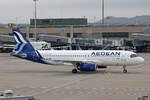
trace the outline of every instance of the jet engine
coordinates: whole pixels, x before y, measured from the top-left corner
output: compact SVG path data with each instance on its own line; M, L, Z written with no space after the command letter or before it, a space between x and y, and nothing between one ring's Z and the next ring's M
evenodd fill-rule
M86 72L96 71L96 64L81 64L80 67L80 71L88 71Z

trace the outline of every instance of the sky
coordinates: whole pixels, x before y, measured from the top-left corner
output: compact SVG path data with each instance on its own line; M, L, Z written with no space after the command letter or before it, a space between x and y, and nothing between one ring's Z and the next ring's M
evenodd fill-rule
M87 20L90 22L95 22L101 19L101 1L103 0L39 0L37 3L37 18L81 18L85 17L89 19ZM34 18L34 4L33 0L0 0L0 23L29 23L30 18ZM105 16L125 17L131 17L143 15L150 15L150 0L105 0Z

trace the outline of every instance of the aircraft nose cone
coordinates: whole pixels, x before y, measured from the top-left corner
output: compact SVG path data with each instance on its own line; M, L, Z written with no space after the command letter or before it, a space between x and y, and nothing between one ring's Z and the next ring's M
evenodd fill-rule
M142 63L144 62L144 58L140 57L139 62Z

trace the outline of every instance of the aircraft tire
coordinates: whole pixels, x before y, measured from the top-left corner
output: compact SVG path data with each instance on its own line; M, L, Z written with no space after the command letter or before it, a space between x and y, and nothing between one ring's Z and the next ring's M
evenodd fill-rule
M72 72L73 73L77 73L77 69L73 69Z
M127 73L127 70L123 70L123 73Z

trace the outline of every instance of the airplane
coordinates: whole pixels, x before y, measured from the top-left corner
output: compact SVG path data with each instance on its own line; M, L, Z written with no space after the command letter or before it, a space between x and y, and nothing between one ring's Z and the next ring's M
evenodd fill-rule
M74 67L72 70L72 73L77 73L78 71L85 72L92 72L97 70L98 69L103 68L107 68L107 66L123 66L123 73L127 73L126 65L127 66L140 64L144 62L144 59L136 54L136 53L130 51L112 50L38 50L34 49L30 42L29 42L23 34L19 29L20 28L14 28L13 31L14 37L16 41L16 51L11 53L10 55L13 56L39 63L46 64L54 65L57 64L63 64L70 63L75 66Z

